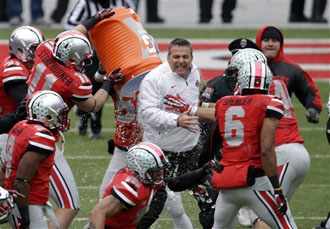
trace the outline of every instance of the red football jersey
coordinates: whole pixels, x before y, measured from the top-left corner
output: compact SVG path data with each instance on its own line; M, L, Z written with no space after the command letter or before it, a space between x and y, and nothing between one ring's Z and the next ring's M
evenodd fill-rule
M270 95L254 94L256 95L240 96L241 95L233 96L227 96L220 99L216 104L216 112L215 112L219 127L220 134L223 139L223 149L221 162L226 166L235 164L238 165L252 165L256 167L262 168L261 164L260 143L260 131L265 117L274 117L281 118L284 109L282 101Z
M28 97L30 97L34 92L42 90L51 90L56 92L61 95L61 96L71 110L74 104L73 100L81 102L87 99L91 96L92 89L92 85L90 79L84 74L78 72L72 69L67 68L56 61L52 55L52 51L54 46L54 41L46 41L38 46L36 50L36 54L35 61L31 76L28 81Z
M135 96L125 96L120 94L120 91L116 90L116 94L112 95L114 103L114 109L116 122L115 127L115 131L114 140L116 145L122 147L127 148L127 149L137 144L142 141L142 127L138 124L136 114L137 116L137 97L138 91Z
M272 95L274 95L282 100L284 107L284 112L282 117L280 120L275 136L275 147L286 143L305 143L299 132L298 124L295 117L293 108L290 97L285 84L282 80L273 79L269 92Z
M143 184L136 176L129 172L127 168L123 168L117 172L112 181L106 189L103 198L110 195L114 195L118 199L127 206L128 210L126 210L119 212L114 216L106 219L106 225L110 226L113 229L120 228L131 229L135 229L141 219L148 210L151 201L153 197L157 190Z
M30 183L30 187L29 204L41 205L46 203L49 198L49 184L51 171L54 163L55 147L56 139L52 132L40 124L34 123L29 123L25 120L18 123L10 130L7 141L5 161L5 188L9 190L13 190L18 167L19 163L25 152L32 151L49 156L41 162L35 174Z
M0 67L0 115L16 111L16 109L18 105L14 99L8 94L7 95L6 88L7 88L14 85L21 84L25 84L31 71L19 60L17 58L11 57L7 57L1 62Z

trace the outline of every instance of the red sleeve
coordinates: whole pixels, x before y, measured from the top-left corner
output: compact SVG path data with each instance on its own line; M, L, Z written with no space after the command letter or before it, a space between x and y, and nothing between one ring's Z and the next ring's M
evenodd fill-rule
M6 90L11 87L13 86L17 86L19 84L26 84L27 79L30 73L28 69L18 60L14 58L6 58L3 63L2 66L0 74L1 75L1 79L4 85Z
M278 98L272 97L267 106L266 115L266 117L273 117L279 119L281 119L282 116L284 111L284 105L282 101Z
M122 181L120 182L119 182L114 185L113 186L111 190L111 194L115 196L118 199L129 209L135 206L138 198L138 193L135 187L132 183L126 181Z
M27 151L31 151L36 152L42 154L44 154L48 156L52 154L55 150L55 148L56 138L52 135L50 131L44 128L45 129L41 129L33 134L34 135L29 136L29 140L27 148Z
M72 89L72 99L79 102L87 100L91 95L92 91L92 84L90 80L85 74L75 72L75 85Z

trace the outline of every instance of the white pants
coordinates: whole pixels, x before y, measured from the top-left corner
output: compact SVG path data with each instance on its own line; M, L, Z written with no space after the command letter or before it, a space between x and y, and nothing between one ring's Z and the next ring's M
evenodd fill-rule
M286 196L288 200L290 200L307 175L310 167L310 159L309 154L305 148L303 144L297 143L292 143L288 144L284 144L274 148L275 150L277 158L278 172L279 176L280 184L283 190L283 192Z
M284 216L277 215L276 203L273 194L273 189L269 180L267 176L266 176L256 178L256 181L254 185L250 187L245 187L233 189L221 189L218 196L216 203L214 226L212 227L215 229L224 229L234 228L236 221L236 216L239 210L243 206L248 206L265 222L272 228L297 228L297 227L291 215L291 212L289 208Z
M302 143L289 143L287 144L283 144L279 146L275 147L275 150L277 158L277 162L279 179L280 185L282 188L283 192L288 200L292 198L294 194L302 183L305 178L306 177L310 167L310 159L309 154ZM250 213L245 217L249 217L251 222L254 222L258 217L250 208Z
M127 166L127 151L122 150L117 147L115 147L113 156L112 157L110 161L107 169L104 175L99 192L99 198L102 198L106 188L110 183L117 172L118 171L122 168Z
M64 156L56 143L55 165L54 163L50 179L50 195L56 204L58 208L75 209L80 209L80 201L79 194L75 180L71 169Z
M48 225L46 215L45 217L46 213L47 212L50 219L57 228L60 227L57 225L59 225L55 215L52 208L50 204L45 204L43 205L28 205L29 209L30 225L29 229L35 229L48 228ZM18 209L16 203L12 214L8 219L9 224L14 228L17 228L19 220L21 216Z
M173 229L192 229L193 227L191 222L188 216L186 215L182 201L181 194L181 192L174 192L175 196L175 198L174 199L168 196L164 206L164 208L168 215L172 218L173 222Z

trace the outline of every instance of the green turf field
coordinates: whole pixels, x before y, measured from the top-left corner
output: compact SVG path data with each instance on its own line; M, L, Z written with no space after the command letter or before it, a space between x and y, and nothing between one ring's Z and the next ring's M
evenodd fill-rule
M325 105L328 100L329 86L329 82L316 82L322 98L324 108L321 114L320 122L316 124L307 123L305 116L305 110L296 98L292 98L301 133L306 142L305 145L311 156L311 167L308 176L290 203L291 209L296 222L299 228L312 228L325 218L330 208L330 151L325 134L325 127L327 119L327 114ZM75 129L76 118L72 111L70 116L72 120L71 130L65 134L66 138L65 153L67 159L73 170L80 193L81 197L81 209L78 215L72 224L70 228L82 228L86 221L88 213L98 200L98 189L111 157L107 152L107 140L113 136L114 130L113 105L110 98L104 108L102 121L104 140L91 140L86 136L79 136ZM176 37L191 38L226 38L247 37L255 37L256 30L150 30L150 33L156 38L172 38ZM283 31L286 38L330 38L329 30L300 30L285 30ZM195 228L201 228L198 219L198 214L199 210L196 202L188 192L183 192L183 198L186 212L192 221ZM164 214L152 228L173 228L173 227L168 215ZM47 38L54 37L61 31L57 30L44 30ZM9 37L10 30L1 29L0 34L0 38L5 39ZM243 228L238 226L235 228Z

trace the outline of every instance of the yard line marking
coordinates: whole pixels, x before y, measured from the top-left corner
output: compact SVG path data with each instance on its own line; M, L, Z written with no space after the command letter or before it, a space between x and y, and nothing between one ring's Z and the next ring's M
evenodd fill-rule
M296 220L324 220L325 217L323 216L312 216L308 217L302 216L296 216L298 217L293 217L295 221ZM77 222L86 221L89 219L86 217L78 217L73 219L75 220L73 221L79 221ZM171 222L172 220L173 219L166 217L161 218L157 219L157 221L167 221ZM190 219L194 221L198 221L200 219L196 217L189 217Z
M70 156L66 155L65 158L69 160L92 160L90 159L101 160L110 159L110 156L87 156L89 155L81 156L82 155L76 156ZM314 154L309 156L312 158L319 159L329 159L330 157L330 155L328 154Z

